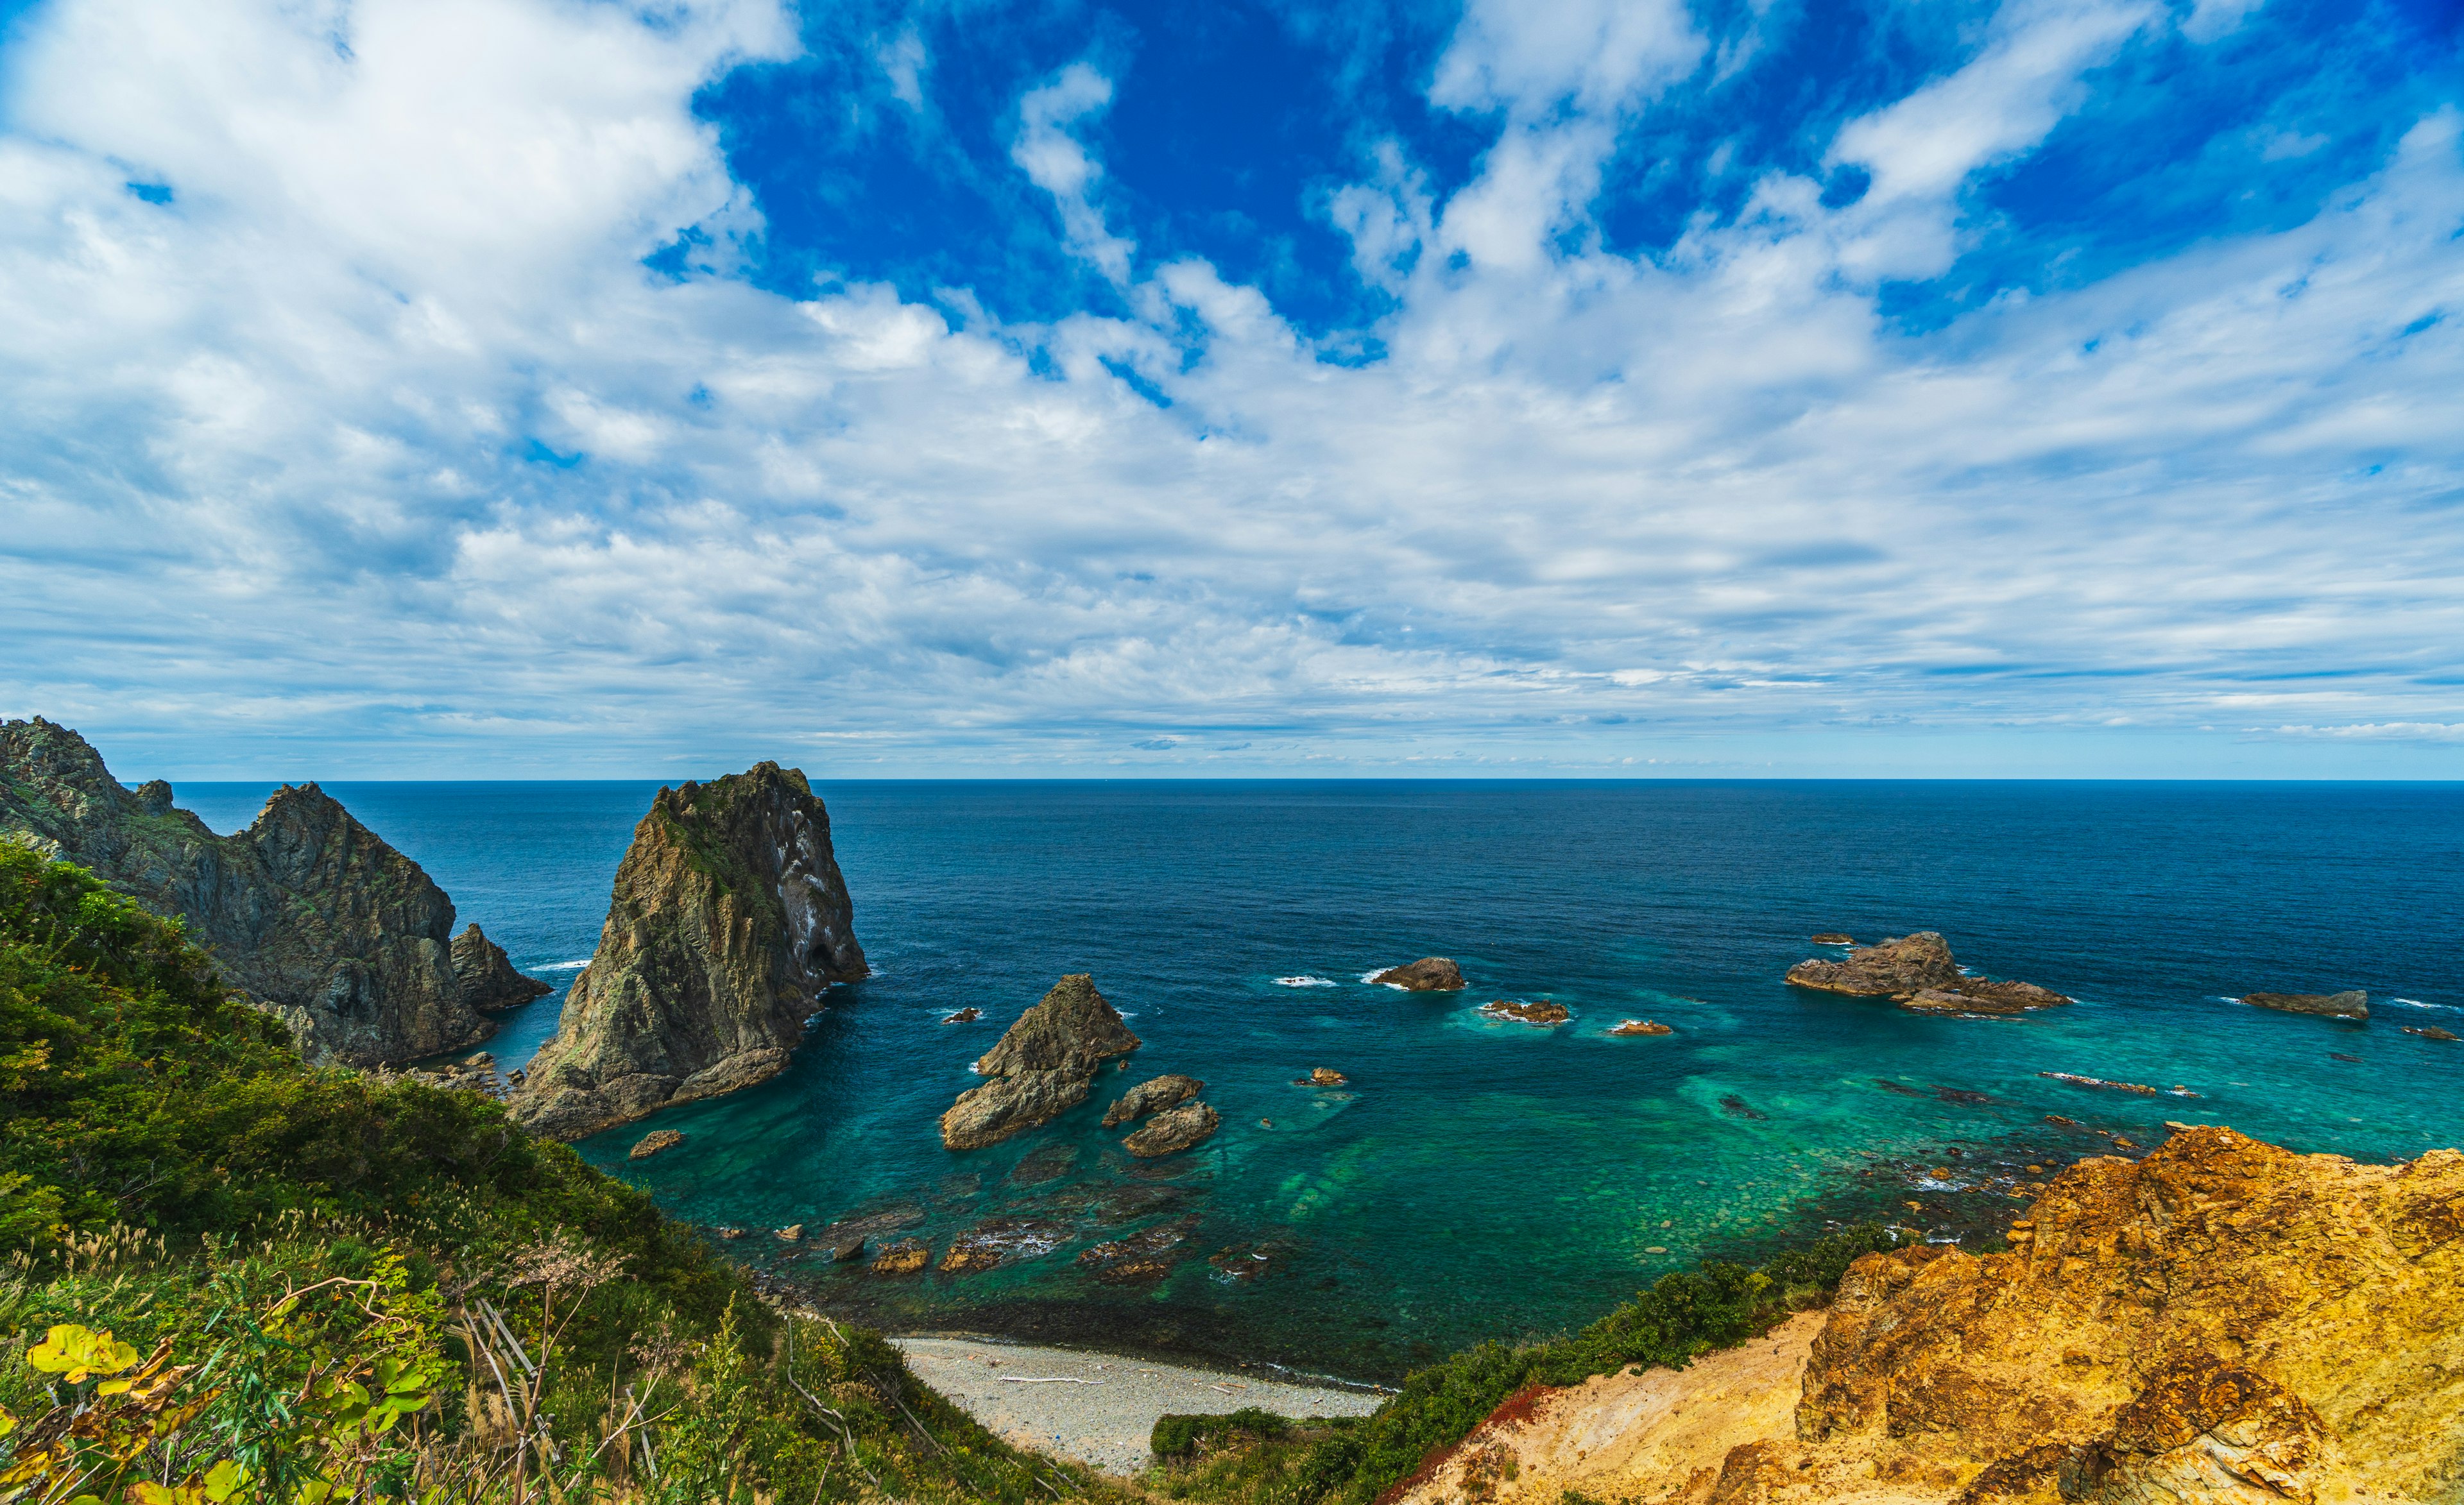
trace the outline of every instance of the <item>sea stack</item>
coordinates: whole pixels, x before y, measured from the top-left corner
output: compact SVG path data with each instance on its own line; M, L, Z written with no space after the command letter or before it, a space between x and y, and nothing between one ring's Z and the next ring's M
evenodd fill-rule
M801 772L764 761L746 773L659 791L615 874L610 907L592 961L570 989L556 1036L539 1052L513 1101L515 1120L542 1135L572 1140L642 1117L662 1106L729 1093L780 1073L829 984L862 978L869 969L852 928L851 904L832 850L827 813Z
M1968 975L1960 969L1946 939L1938 932L1921 931L1854 949L1844 961L1811 959L1790 968L1785 981L1795 986L1859 996L1885 996L1917 1013L2012 1014L2072 1003L2066 995L2028 983Z
M157 779L132 791L113 778L97 751L72 730L36 718L0 723L0 832L51 857L83 865L153 911L183 920L189 936L214 956L226 983L291 1025L300 1053L314 1062L363 1066L398 1063L475 1044L495 1031L468 995L451 945L454 905L417 863L394 849L313 783L278 788L247 831L220 837L190 812L174 807L172 787Z
M554 991L550 985L515 971L503 949L489 939L474 922L454 937L451 948L451 965L462 989L464 1000L474 1009L490 1011L513 1008Z
M939 1122L945 1146L956 1151L988 1145L1048 1121L1086 1100L1095 1072L1103 1060L1137 1049L1142 1043L1093 985L1089 973L1065 975L1039 1003L1029 1009L975 1065L985 1084L963 1092Z

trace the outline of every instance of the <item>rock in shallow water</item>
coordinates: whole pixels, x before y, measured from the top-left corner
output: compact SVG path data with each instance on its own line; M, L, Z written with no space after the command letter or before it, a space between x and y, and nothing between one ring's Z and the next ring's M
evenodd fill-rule
M1107 1128L1169 1108L1197 1096L1204 1087L1204 1081L1180 1074L1169 1074L1155 1078L1133 1087L1111 1105L1103 1117L1102 1126Z
M1103 1059L1137 1049L1141 1043L1085 973L1066 975L1037 1005L1031 1007L976 1064L986 1084L962 1093L939 1122L944 1145L954 1150L982 1147L1046 1122L1086 1100L1093 1075Z
M684 1142L684 1133L671 1129L660 1129L651 1132L636 1143L629 1152L628 1159L637 1161L649 1158Z
M2366 991L2353 990L2331 994L2302 994L2261 992L2244 994L2240 1002L2276 1011L2341 1018L2365 1019L2368 1017Z
M1456 963L1448 958L1431 956L1381 971L1370 979L1373 983L1399 988L1408 991L1460 991L1465 987L1465 982Z
M1565 1006L1549 1000L1528 1001L1500 999L1483 1006L1479 1012L1491 1018L1546 1027L1565 1022L1572 1016Z
M1208 1139L1220 1126L1220 1115L1202 1101L1191 1101L1153 1118L1143 1128L1122 1140L1123 1146L1139 1158L1156 1158L1183 1151Z
M1674 1034L1673 1028L1648 1019L1629 1019L1622 1021L1607 1033L1613 1036L1659 1036Z
M465 1001L472 1008L488 1011L513 1008L554 991L550 985L515 971L504 949L489 939L474 922L454 938L451 947L451 966L460 984Z
M1970 976L1961 971L1947 941L1938 932L1923 931L1853 950L1845 961L1808 959L1790 969L1785 980L1796 986L1860 996L1890 996L1915 1012L2008 1015L2072 1003L2070 997L2029 983Z

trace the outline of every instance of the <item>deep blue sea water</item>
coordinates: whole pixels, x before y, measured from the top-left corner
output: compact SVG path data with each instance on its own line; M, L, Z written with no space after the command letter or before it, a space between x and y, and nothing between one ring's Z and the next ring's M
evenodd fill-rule
M1873 1209L1965 1238L1947 1210L1988 1167L2111 1149L2089 1129L2156 1144L2167 1120L2223 1123L2292 1147L2382 1160L2464 1141L2464 1046L2401 1033L2405 1023L2464 1028L2454 945L2464 911L2464 785L1906 783L856 783L822 785L874 978L838 991L789 1074L737 1096L660 1115L688 1143L639 1165L624 1158L640 1126L584 1143L583 1152L694 1223L766 1228L881 1213L941 1249L952 1232L1001 1216L1045 1226L1059 1247L992 1273L882 1279L758 1235L733 1246L810 1285L817 1299L898 1328L982 1330L1261 1361L1374 1379L1480 1338L1561 1330L1596 1315L1658 1274L1710 1254L1742 1254ZM614 867L655 783L330 784L330 790L427 870L530 971L565 983L594 945ZM1133 1065L1065 1120L984 1151L952 1155L935 1130L975 1058L1063 972L1089 971L1146 1042ZM1816 930L1875 937L1941 929L1969 967L2076 994L2078 1005L2010 1021L1925 1017L1781 983ZM1095 1123L1113 1088L1167 1069L1201 1077L1225 1123L1211 1143L1175 1161L1133 1163ZM1097 1239L1194 1217L1184 1261L1156 1286L1106 1286L1075 1261ZM2367 1025L2273 1014L2228 1001L2244 992L2359 989L2373 996ZM1413 996L1360 981L1371 970L1434 952L1458 959L1471 989ZM179 797L220 830L246 824L269 787L187 785ZM561 994L516 1014L492 1047L510 1068L552 1031ZM1549 996L1574 1013L1553 1031L1485 1020L1480 1002ZM2044 1070L2194 1090L2197 1099L2093 1091L2040 1077ZM1608 1037L1628 1015L1674 1025L1672 1036ZM1342 1091L1293 1085L1319 1064L1350 1076ZM972 1004L982 1023L940 1022Z

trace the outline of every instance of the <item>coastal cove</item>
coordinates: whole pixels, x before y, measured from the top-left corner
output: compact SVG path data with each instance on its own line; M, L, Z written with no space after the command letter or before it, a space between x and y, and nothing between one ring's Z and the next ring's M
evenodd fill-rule
M2464 883L2464 791L2453 786L2088 784L820 783L872 977L839 989L783 1076L583 1142L582 1152L695 1224L754 1230L729 1251L797 1284L813 1303L899 1330L964 1330L1381 1380L1471 1341L1577 1325L1664 1271L1771 1246L1834 1218L1870 1211L1963 1237L1947 1205L1990 1159L2018 1166L2163 1139L2165 1121L2221 1123L2296 1149L2389 1160L2454 1141L2464 1046L2401 1033L2403 1024L2464 1025L2444 946ZM515 1012L488 1048L510 1070L537 1048L599 930L615 864L656 784L327 785L557 993ZM1063 1119L982 1150L945 1150L935 1123L1002 1029L1066 972L1089 972L1145 1044ZM1871 939L1939 929L1971 969L2054 987L2078 1003L2013 1019L1931 1017L1780 982L1828 930ZM1119 1088L1164 1071L1203 1079L1223 1128L1179 1157L1135 1163L1097 1120ZM859 1220L877 1244L979 1232L1009 1251L999 1269L881 1276L765 1231ZM1082 1256L1107 1240L1160 1228L1177 1263L1160 1281L1113 1283ZM2273 1014L2228 1001L2246 991L2369 992L2368 1024ZM271 787L190 784L177 794L219 831L245 825ZM1461 963L1466 991L1410 994L1362 978L1430 953ZM1570 1017L1550 1028L1481 1014L1492 999L1553 1000ZM2081 1088L2043 1073L2189 1088L2197 1099ZM638 1164L626 1151L648 1127L682 1131L682 1145ZM1611 1036L1628 1016L1669 1024L1669 1036ZM1316 1066L1342 1072L1341 1087L1297 1085Z

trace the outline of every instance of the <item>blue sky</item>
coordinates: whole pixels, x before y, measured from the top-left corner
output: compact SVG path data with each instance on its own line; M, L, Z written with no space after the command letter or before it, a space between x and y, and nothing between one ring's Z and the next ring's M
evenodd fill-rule
M0 17L0 710L78 725L131 776L662 775L775 756L827 774L1522 774L2464 776L2464 13L2460 0L1561 1L1555 4L882 4L39 0Z

